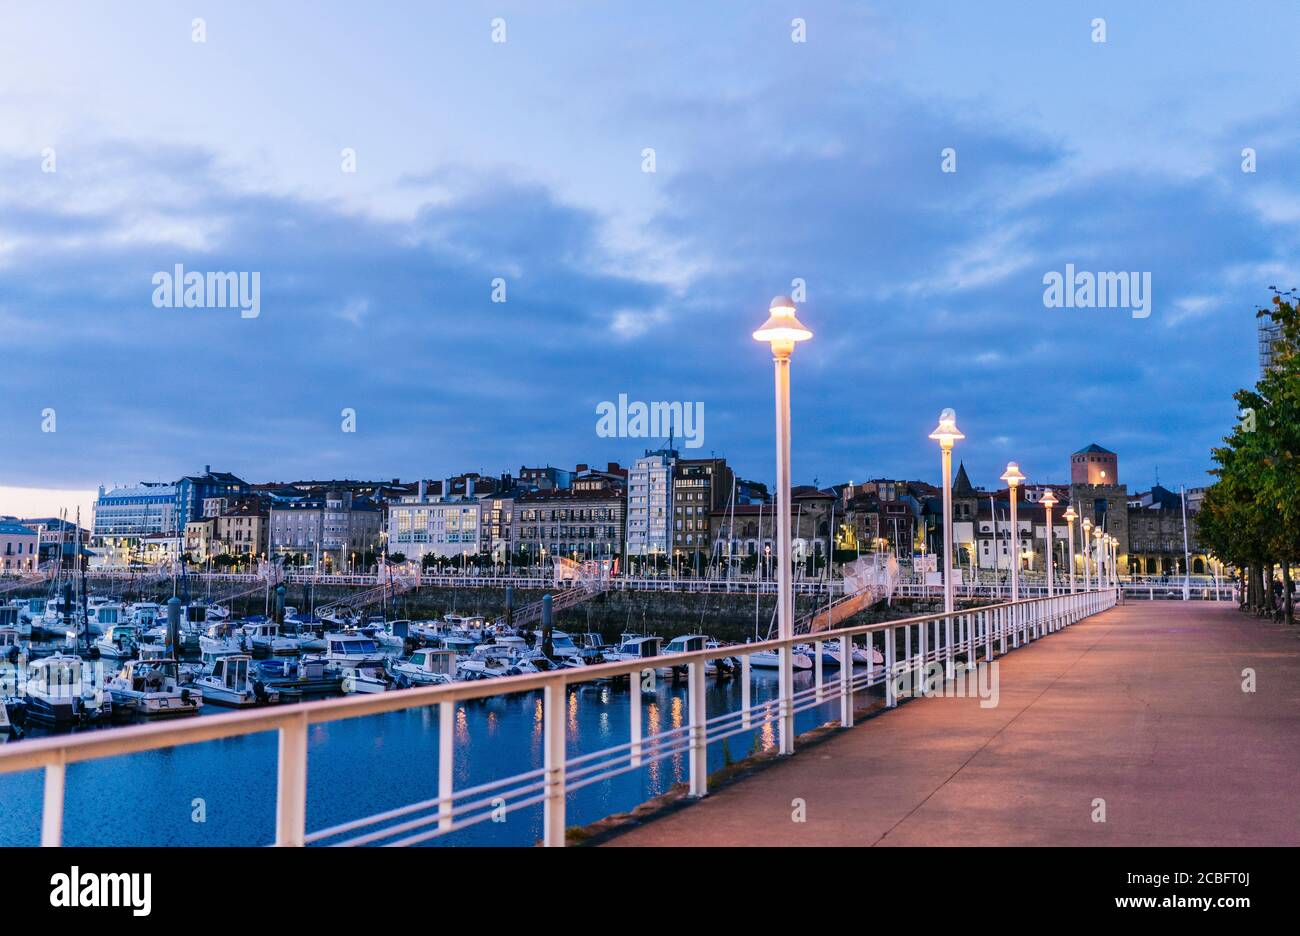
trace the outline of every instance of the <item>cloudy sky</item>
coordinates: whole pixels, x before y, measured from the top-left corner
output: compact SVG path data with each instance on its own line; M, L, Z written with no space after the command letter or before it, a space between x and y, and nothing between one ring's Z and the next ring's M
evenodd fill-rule
M1295 3L1206 4L894 2L890 3L312 3L4 3L0 24L0 514L36 509L27 489L78 489L220 468L248 478L403 477L633 459L648 441L597 437L596 404L619 398L703 402L704 446L753 478L773 475L770 356L750 337L772 296L807 283L799 314L817 337L798 348L794 368L794 477L801 483L939 475L930 431L941 408L955 406L967 438L959 450L977 484L991 484L1009 458L1036 480L1065 480L1068 453L1094 440L1118 452L1130 487L1204 483L1209 450L1235 417L1231 391L1256 378L1253 311L1272 285L1295 286L1300 187L1296 91L1261 50L1289 48L1300 27ZM179 264L188 270L258 272L262 312L248 320L236 310L155 308L152 277ZM1076 269L1151 273L1152 313L1044 307L1044 274ZM1257 151L1257 172L1242 172L1244 148ZM356 432L341 432L343 409L356 411ZM941 171L944 148L956 150L956 172ZM806 42L792 42L793 18L806 21ZM507 302L491 301L495 278L505 280ZM1105 18L1106 42L1093 42L1095 17ZM504 19L506 42L493 42L494 17Z

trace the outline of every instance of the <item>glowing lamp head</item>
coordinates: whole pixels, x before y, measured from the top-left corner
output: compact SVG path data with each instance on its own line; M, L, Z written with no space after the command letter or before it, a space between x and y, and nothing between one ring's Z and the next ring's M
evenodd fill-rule
M952 408L946 408L941 412L937 427L930 433L929 438L939 441L941 448L946 449L951 449L955 441L965 439L964 434L957 428L955 412Z
M788 355L793 349L795 342L809 340L813 335L796 317L794 300L785 296L778 296L771 301L769 308L769 318L753 335L755 340L770 343L773 353L779 356Z
M1075 511L1072 505L1066 508L1063 517L1068 523L1072 523L1077 519L1078 515Z
M1105 535L1101 527L1094 527L1093 536L1100 542Z
M1093 526L1093 523L1091 519L1085 517L1082 522L1082 526L1085 536L1088 535Z
M1057 505L1058 501L1052 491L1048 490L1040 500L1040 503L1049 510Z
M1010 488L1014 490L1025 478L1017 463L1011 460L1008 464L1004 474L1000 476L1000 480L1006 482Z

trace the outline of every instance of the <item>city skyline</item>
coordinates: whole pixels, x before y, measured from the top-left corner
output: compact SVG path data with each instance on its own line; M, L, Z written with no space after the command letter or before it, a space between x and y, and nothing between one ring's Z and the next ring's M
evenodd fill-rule
M1278 92L1252 65L1253 49L1297 17L1280 4L1245 22L1184 14L1171 47L1168 15L1136 9L1110 19L1106 43L1091 41L1087 6L1021 7L1012 19L947 5L951 28L980 41L957 51L924 29L925 13L834 4L807 12L807 42L792 42L790 13L767 3L737 11L691 11L691 29L654 10L607 21L568 8L539 16L519 7L431 12L401 3L358 19L315 17L315 6L228 10L206 18L205 42L192 42L190 17L153 10L16 10L3 41L15 84L0 101L1 328L19 367L4 373L0 478L8 487L92 490L100 481L190 471L194 462L239 462L250 476L410 476L529 461L538 451L625 462L640 446L596 434L598 402L619 397L699 401L709 415L701 452L724 452L744 474L770 474L767 354L749 338L772 295L804 286L801 314L817 336L795 356L793 473L799 478L855 478L880 469L920 477L938 470L926 432L940 408L956 407L969 438L958 454L981 477L1013 458L1046 479L1065 477L1062 453L1094 439L1125 453L1132 478L1198 484L1233 409L1230 393L1255 377L1254 307L1294 273L1289 222L1300 195ZM1072 264L1083 270L1136 269L1152 275L1151 315L1133 319L1125 309L1045 308L1042 277ZM154 307L152 277L176 267L260 273L260 313ZM355 66L325 73L309 66L313 47L352 41ZM1161 107L1161 87L1191 59L1216 64L1184 75L1185 107ZM987 70L988 55L1042 79L1034 88ZM193 95L214 101L247 99L240 109L186 107ZM177 73L175 87L155 87L157 66ZM1243 148L1258 150L1258 172L1242 172ZM509 41L492 42L494 16L504 17ZM145 375L147 390L120 386L126 373ZM280 87L276 101L245 91L255 85ZM356 412L356 433L339 431L346 409ZM41 432L46 408L57 413L57 432ZM302 41L273 43L279 29Z

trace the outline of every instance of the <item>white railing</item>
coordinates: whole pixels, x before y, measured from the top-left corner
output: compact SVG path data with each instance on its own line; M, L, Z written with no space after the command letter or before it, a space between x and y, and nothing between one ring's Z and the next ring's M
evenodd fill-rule
M815 634L588 667L352 697L193 719L22 741L0 747L0 773L44 768L44 795L41 843L51 847L62 843L66 766L73 763L274 730L279 732L276 844L281 846L390 844L410 845L477 824L500 814L543 803L543 842L550 847L565 844L567 793L680 754L688 755L690 795L699 797L708 793L707 746L774 721L784 751L794 751L794 715L838 699L842 727L854 724L854 694L883 683L886 707L898 705L900 682L938 665L948 680L956 678L959 657L966 670L1113 606L1118 598L1114 589L1003 604L831 630ZM306 826L307 735L311 725L432 705L439 706L438 797L308 832ZM542 691L543 766L466 789L454 789L455 706L464 701L538 690ZM566 756L566 689L571 685L618 677L628 678L632 699L628 742L571 757ZM640 697L643 675L666 665L687 671L687 724L645 737ZM811 643L816 647L813 685L797 690L783 688L777 698L751 703L751 657L759 651L778 651L785 671L779 685L788 688L793 646ZM711 715L706 711L705 668L708 661L731 657L741 659L741 708ZM882 652L882 666L841 666L837 681L824 680L820 644L834 639Z

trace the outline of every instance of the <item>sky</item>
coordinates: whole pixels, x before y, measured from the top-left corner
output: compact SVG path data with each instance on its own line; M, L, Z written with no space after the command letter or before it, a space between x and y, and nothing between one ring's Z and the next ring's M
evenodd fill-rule
M774 476L771 356L752 336L773 296L799 290L799 316L815 335L796 350L792 367L793 480L821 485L880 477L938 479L938 450L927 437L943 407L954 407L966 438L956 450L977 485L991 486L1011 458L1035 481L1067 481L1069 453L1095 441L1117 452L1129 490L1206 483L1210 451L1237 417L1232 391L1257 379L1254 312L1272 285L1295 286L1300 186L1296 87L1260 54L1300 27L1295 3L1206 4L887 2L356 4L342 2L53 4L7 0L0 12L0 514L48 513L50 503L85 504L97 485L173 479L210 465L253 481L352 477L405 479L631 460L659 440L598 436L597 406L620 399L703 404L704 434L691 456L723 455L745 477ZM1150 316L1119 308L1047 308L1044 275L1077 269L1150 273ZM184 270L258 274L259 310L156 307L155 274Z

